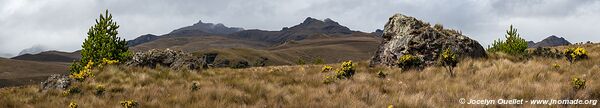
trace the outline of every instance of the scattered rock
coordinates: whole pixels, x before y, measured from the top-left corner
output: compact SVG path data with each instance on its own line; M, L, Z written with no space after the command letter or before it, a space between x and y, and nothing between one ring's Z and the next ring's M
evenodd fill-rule
M463 35L458 31L454 30L445 29L440 25L436 24L433 28L429 23L423 22L413 17L397 14L390 18L385 27L383 36L384 40L377 51L375 55L370 62L370 66L378 65L397 66L396 62L401 56L409 54L420 58L424 61L423 65L428 66L434 64L437 59L439 54L446 48L449 48L456 52L459 57L472 57L476 58L481 57L487 57L484 49L478 42Z
M206 67L203 59L199 57L196 57L188 53L185 53L181 51L177 51L168 49L163 50L153 49L146 52L140 52L136 53L130 61L126 62L126 64L130 66L151 67L153 68L159 65L161 66L165 66L169 67L173 69L202 69L200 68Z
M72 80L66 75L54 74L50 76L47 80L40 83L40 90L57 89L67 89L70 85Z

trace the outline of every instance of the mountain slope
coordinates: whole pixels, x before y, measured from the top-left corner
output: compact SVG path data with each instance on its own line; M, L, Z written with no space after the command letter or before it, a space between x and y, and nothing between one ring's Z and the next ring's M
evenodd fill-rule
M14 86L32 84L38 84L52 74L63 74L67 73L67 63L47 62L37 62L33 61L15 60L0 58L0 88L10 86Z
M46 51L36 54L26 54L18 56L12 58L10 59L21 60L35 61L46 62L70 62L81 59L81 55L79 51L68 53L70 52L52 51Z

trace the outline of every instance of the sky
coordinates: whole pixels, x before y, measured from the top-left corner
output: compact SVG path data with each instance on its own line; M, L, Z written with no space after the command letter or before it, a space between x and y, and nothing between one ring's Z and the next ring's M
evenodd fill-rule
M564 37L572 43L589 41L600 42L600 0L0 0L0 57L11 57L16 55L24 49L35 47L41 47L46 50L73 51L80 49L87 32L101 13L108 9L119 26L119 36L129 40L144 34L152 34L161 35L178 28L191 25L199 21L215 23L222 23L228 26L250 29L279 30L284 27L289 27L300 23L307 17L321 19L330 18L351 29L366 32L372 32L378 29L383 29L389 17L397 13L412 16L427 22L441 24L448 28L460 30L464 34L478 41L485 47L496 39L503 37L509 25L513 25L517 28L520 35L527 40L539 41L548 36L553 35Z

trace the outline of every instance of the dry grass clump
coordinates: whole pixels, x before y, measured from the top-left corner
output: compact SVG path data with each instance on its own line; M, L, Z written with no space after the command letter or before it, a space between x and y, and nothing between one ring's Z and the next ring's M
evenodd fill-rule
M276 66L239 69L221 68L198 71L191 71L185 70L175 71L168 68L161 68L155 69L119 66L109 66L92 71L96 76L82 82L75 83L72 87L79 87L82 92L62 97L60 90L50 90L46 92L39 92L36 85L0 89L0 107L68 107L71 102L82 108L93 107L121 107L121 100L135 100L137 107L271 107L386 107L390 106L399 107L486 107L482 105L462 105L457 101L461 98L472 99L600 99L600 85L598 85L600 68L600 47L587 47L590 59L582 60L571 64L565 60L556 59L533 58L526 61L512 61L508 59L499 57L486 59L464 59L454 68L455 77L446 76L444 66L428 67L421 70L413 70L403 71L399 68L377 67L368 67L366 62L356 62L356 72L351 79L343 80L338 80L329 84L322 84L322 78L330 73L321 73L323 65ZM565 107L561 105L491 105L493 107ZM573 89L572 81L573 77L585 79L585 88ZM105 90L101 95L96 95L97 85L102 85ZM597 107L589 105L570 105L569 107ZM340 64L326 64L339 69ZM385 72L385 77L379 77L378 72Z

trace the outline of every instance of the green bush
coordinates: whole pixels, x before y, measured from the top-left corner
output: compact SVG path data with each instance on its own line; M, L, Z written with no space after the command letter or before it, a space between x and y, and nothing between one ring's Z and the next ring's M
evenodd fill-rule
M299 65L305 65L306 63L302 58L298 58L297 62L295 62Z
M325 63L324 59L317 57L313 62L313 64L324 64Z
M407 54L402 56L396 61L397 66L403 69L407 69L421 67L423 63L423 60L418 57L410 55L411 54Z
M442 54L440 54L440 63L447 69L450 74L450 76L454 76L453 69L453 68L457 66L458 60L457 61L457 56L453 51L448 48L444 50Z
M527 45L527 41L526 43L525 39L521 38L517 32L517 29L515 28L511 25L505 37L507 39L504 41L499 39L494 41L491 48L488 48L488 51L491 52L501 52L509 54L515 56L524 56L527 54L526 50L528 46Z
M548 58L560 58L562 57L562 53L556 49L552 50L550 49L552 48L548 48L538 47L536 49L532 51L530 55L533 56Z
M116 30L120 27L112 19L112 15L108 13L107 9L105 14L101 14L99 19L96 20L96 24L90 28L87 34L87 37L83 43L81 53L82 59L77 63L73 63L70 67L71 73L78 73L82 68L84 64L91 62L98 64L100 63L102 59L116 60L121 61L126 61L131 57L131 53L128 51L127 42L119 37L117 37L118 31Z

